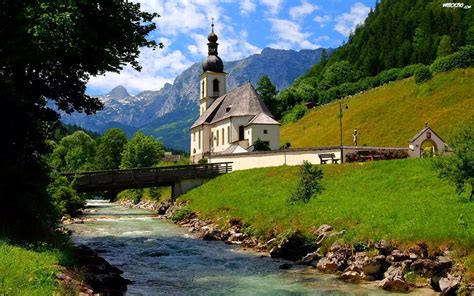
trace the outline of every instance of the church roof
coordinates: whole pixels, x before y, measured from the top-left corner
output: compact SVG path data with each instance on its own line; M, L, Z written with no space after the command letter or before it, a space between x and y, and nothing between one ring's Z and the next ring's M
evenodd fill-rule
M254 116L251 121L257 120L257 122L253 122L251 123L270 124L277 124L277 122L271 118L272 116L267 108L261 100L251 83L249 82L216 99L209 107L196 121L191 128L207 123L211 124L231 117L244 116Z
M415 141L422 135L427 131L429 131L436 135L442 142L445 142L438 134L429 127L426 127L423 129L412 138L409 142L410 143L414 142Z
M253 118L247 125L254 124L269 124L280 125L280 123L268 115L262 112Z

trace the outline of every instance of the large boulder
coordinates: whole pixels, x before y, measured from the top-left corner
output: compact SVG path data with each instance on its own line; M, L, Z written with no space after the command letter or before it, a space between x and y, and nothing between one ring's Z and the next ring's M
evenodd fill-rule
M409 285L405 280L403 276L409 268L411 261L407 260L403 262L397 262L390 266L384 274L385 278L379 283L379 287L385 290L392 291L401 292L405 292L409 290Z
M388 266L388 264L385 259L385 255L379 255L374 257L366 258L362 265L362 270L364 274L374 276L375 278L382 277L383 273L384 273Z
M441 291L442 295L456 295L460 285L461 281L461 276L457 275L449 274L447 276L440 279L439 282L439 287Z
M381 240L375 244L375 248L379 251L379 253L386 256L391 254L390 253L393 251L394 248L392 244L388 241L384 240Z
M302 258L298 263L300 264L307 265L316 266L318 261L322 258L322 255L317 251L309 253Z
M330 250L326 255L326 256L319 260L317 267L319 271L331 273L338 271L344 271L348 266L348 260L352 254L352 249L348 246L342 246L336 243L332 246Z
M298 231L291 233L287 238L281 241L279 245L271 249L270 254L271 257L276 257L294 261L301 259L302 257L311 252L314 251L314 246L309 246L304 236Z

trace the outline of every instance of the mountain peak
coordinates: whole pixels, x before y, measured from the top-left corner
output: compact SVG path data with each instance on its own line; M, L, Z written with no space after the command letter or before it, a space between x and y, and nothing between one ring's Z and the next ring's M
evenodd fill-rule
M107 95L113 98L118 99L122 99L127 97L130 96L130 95L126 89L126 88L120 85L111 90Z

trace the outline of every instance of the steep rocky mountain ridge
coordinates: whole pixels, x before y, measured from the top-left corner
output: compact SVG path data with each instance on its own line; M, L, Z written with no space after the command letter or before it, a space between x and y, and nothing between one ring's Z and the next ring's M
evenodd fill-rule
M184 150L188 150L188 129L192 122L198 117L199 77L202 72L201 63L195 63L175 78L173 84L167 84L158 91L145 91L133 96L128 94L127 90L122 86L118 86L106 95L99 97L104 103L104 109L93 116L87 116L83 114L63 115L61 121L71 124L75 124L93 131L102 132L111 127L121 127L130 135L139 130L152 135L163 141L166 146ZM248 81L252 82L255 86L259 78L263 75L268 75L279 90L284 90L298 77L307 71L311 66L319 61L322 49L297 51L266 48L259 54L255 54L241 60L225 62L225 70L228 74L227 79L227 89L230 90Z

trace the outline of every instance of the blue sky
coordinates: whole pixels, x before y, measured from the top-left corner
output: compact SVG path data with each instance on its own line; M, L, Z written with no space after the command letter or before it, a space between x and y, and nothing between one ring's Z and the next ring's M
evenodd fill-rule
M110 73L103 76L92 77L88 84L87 92L91 95L107 94L115 86L124 85L132 95L145 90L158 90L166 83L171 83L177 75L194 63L202 60L207 54L207 35L210 31L211 18L214 18L216 33L219 37L219 56L226 61L240 59L259 52L266 47L298 50L305 49L336 47L345 41L356 25L363 22L371 8L375 6L375 0L208 0L134 0L141 3L143 10L159 13L161 17L156 19L157 29L149 38L165 43L165 49L159 50L142 49L140 60L143 69L140 73L127 66L120 74Z

